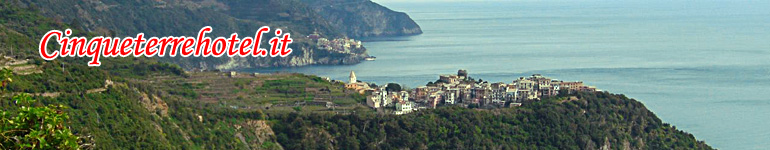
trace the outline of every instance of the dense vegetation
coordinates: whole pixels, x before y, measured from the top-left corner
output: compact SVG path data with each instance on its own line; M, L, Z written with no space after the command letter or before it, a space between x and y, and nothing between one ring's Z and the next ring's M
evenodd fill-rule
M7 89L0 97L3 116L2 133L4 138L16 138L3 140L2 149L17 148L40 148L41 139L50 144L55 142L63 145L49 147L60 149L76 147L102 149L234 149L261 148L280 149L280 145L269 136L262 135L264 128L269 129L269 126L258 124L265 116L260 109L240 109L217 103L198 101L202 96L199 92L200 87L188 82L196 79L183 71L179 66L145 58L117 58L103 59L103 66L97 68L84 66L82 58L61 58L54 61L42 61L34 50L36 46L36 37L52 29L70 28L68 24L41 16L37 6L19 7L12 1L2 1L0 35L0 54L19 60L30 59L24 66L30 66L41 72L22 75L8 70L3 73L12 76L12 82L3 79L3 89ZM20 120L26 112L39 112L37 118L65 118L49 123L54 130L66 129L73 134L53 134L49 132L32 132L39 124L24 124L15 120ZM292 75L284 77L276 76L275 84L302 82L306 86L338 86L316 77L301 75ZM12 99L13 95L29 93L35 101L23 108ZM278 86L268 86L260 89L274 93L283 94L286 99L302 99L303 96L290 97L284 95L311 95L299 93L286 93L272 92L282 88ZM79 36L95 36L74 27L75 33ZM252 89L250 85L239 85L228 82L229 87ZM341 89L330 89L332 95L340 95ZM213 76L220 81L228 81L228 78ZM259 90L255 88L248 94L257 95ZM237 82L247 83L250 79L241 79ZM169 79L178 79L171 82L161 82ZM115 84L108 85L107 79ZM301 86L291 84L290 88ZM72 143L73 136L78 140ZM37 108L28 106L46 106ZM303 81L319 81L313 83ZM17 66L2 66L12 68Z
M72 134L71 130L64 124L70 117L60 111L65 107L60 105L40 106L35 106L35 100L31 98L28 94L20 94L13 97L13 101L19 109L13 113L9 113L4 110L0 112L0 140L0 148L5 149L77 149L81 147L78 142L78 137ZM80 143L84 146L89 146L89 143Z
M533 102L522 107L490 110L480 110L452 107L420 111L416 113L401 116L379 115L350 115L346 116L315 114L303 115L293 114L273 116L276 121L273 125L279 142L289 149L465 149L597 149L604 147L615 149L631 148L636 149L712 149L702 141L696 141L692 135L676 129L676 127L665 124L639 102L620 95L600 93L580 93L575 95L579 100L567 100L568 94L539 102Z
M185 94L195 94L194 92L180 93L173 91L155 90L148 86L135 82L153 76L162 76L174 78L184 78L188 76L179 66L144 58L113 58L103 60L104 66L97 68L85 66L79 58L64 58L53 61L42 61L34 50L36 46L36 37L52 29L68 28L67 24L55 21L39 14L37 7L31 6L24 8L16 6L16 1L1 1L0 5L2 13L0 17L0 54L19 60L30 59L24 66L31 66L41 73L23 74L5 69L2 74L12 80L3 80L3 93L0 93L0 108L2 108L2 149L52 148L56 149L85 148L108 149L226 149L243 148L245 144L256 138L256 132L249 128L236 129L232 126L250 120L260 120L263 116L259 110L238 110L212 104L202 104L191 99L187 99ZM29 92L31 97L21 99L29 102L17 103L18 98L13 99L13 95L22 95ZM239 132L248 142L234 140L234 132ZM115 81L113 85L107 85L106 80ZM184 87L174 87L180 91L185 91ZM93 143L83 148L83 143ZM42 125L37 120L46 120ZM75 33L85 33L75 29ZM2 66L14 68L19 66ZM78 36L94 36L90 34Z

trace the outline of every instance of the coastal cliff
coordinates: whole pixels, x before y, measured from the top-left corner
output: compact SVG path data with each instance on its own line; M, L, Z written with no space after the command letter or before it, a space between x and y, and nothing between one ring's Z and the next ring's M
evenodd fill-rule
M310 65L347 65L360 63L364 58L369 56L363 48L364 52L350 53L341 53L336 51L322 50L312 45L303 44L297 47L300 49L294 51L291 55L285 58L262 58L238 57L226 58L228 59L225 63L219 64L198 64L203 68L214 68L218 70L232 70L246 68L259 68L279 66L296 67Z
M344 34L351 37L372 37L395 36L414 35L423 33L418 24L405 13L392 10L369 0L301 0L319 14L335 28Z
M96 36L126 37L142 33L147 37L156 36L190 36L196 34L201 27L210 26L215 30L208 37L225 36L238 32L241 36L252 36L256 29L262 26L269 26L275 29L279 28L292 35L294 42L290 46L294 51L290 56L282 58L267 58L255 57L233 58L197 58L159 57L161 61L177 64L187 70L204 70L219 69L223 70L270 67L291 67L311 65L327 65L356 64L368 56L365 48L352 52L346 52L342 47L330 50L318 47L316 39L306 38L310 35L316 35L321 38L336 39L346 39L346 37L365 37L420 34L421 30L406 14L393 11L369 1L346 4L344 10L338 11L324 7L317 7L314 3L295 0L209 0L197 1L175 0L115 1L105 1L97 0L85 2L70 0L57 1L37 0L22 1L13 0L10 4L23 9L30 9L61 24L69 24L71 28L86 32L74 33L79 35L88 34ZM35 34L31 39L39 39L41 35Z

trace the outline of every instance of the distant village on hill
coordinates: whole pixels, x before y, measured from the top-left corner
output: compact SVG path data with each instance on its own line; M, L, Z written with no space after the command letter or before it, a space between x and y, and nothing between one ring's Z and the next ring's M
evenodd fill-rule
M413 89L401 89L400 85L396 84L389 84L378 86L364 82L358 81L355 73L351 70L349 82L345 86L349 89L355 90L362 94L367 95L366 101L366 105L381 112L396 114L397 115L409 113L418 110L453 105L470 108L491 108L512 107L521 106L523 101L532 100L539 100L546 97L555 96L562 92L574 93L580 91L584 91L591 92L599 90L592 86L584 85L582 81L572 82L561 81L545 77L539 74L535 74L529 77L521 77L508 84L502 82L492 83L471 78L466 70L459 70L456 75L440 75L439 79L435 82L431 82L424 86L417 87Z
M360 53L365 50L361 41L345 37L346 38L339 38L330 40L321 36L318 32L314 32L314 33L307 36L307 38L312 40L316 42L316 46L321 49L334 52L346 54Z

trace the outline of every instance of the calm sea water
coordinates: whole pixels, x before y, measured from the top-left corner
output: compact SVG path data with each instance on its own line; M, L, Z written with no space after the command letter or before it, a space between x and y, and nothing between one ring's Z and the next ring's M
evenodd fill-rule
M425 33L417 36L373 39L366 39L365 45L377 60L349 66L317 66L275 69L260 69L256 72L300 72L346 80L350 70L355 71L359 80L381 84L395 82L415 87L437 79L439 74L453 74L459 69L467 69L472 76L489 81L511 82L515 78L537 73L563 80L580 80L610 92L623 94L641 101L662 119L719 149L770 149L770 90L770 2L766 1L585 1L517 1L513 2L445 2L381 3L395 10L407 12L422 28Z

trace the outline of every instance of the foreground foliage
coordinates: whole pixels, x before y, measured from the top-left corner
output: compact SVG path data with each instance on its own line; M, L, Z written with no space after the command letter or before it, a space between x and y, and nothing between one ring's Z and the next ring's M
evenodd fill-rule
M35 100L31 98L28 94L21 94L12 98L18 108L19 107L17 111L0 111L0 148L5 149L79 149L78 137L72 134L71 130L65 126L67 120L69 120L69 116L61 111L65 107L61 105L39 106L34 106Z

